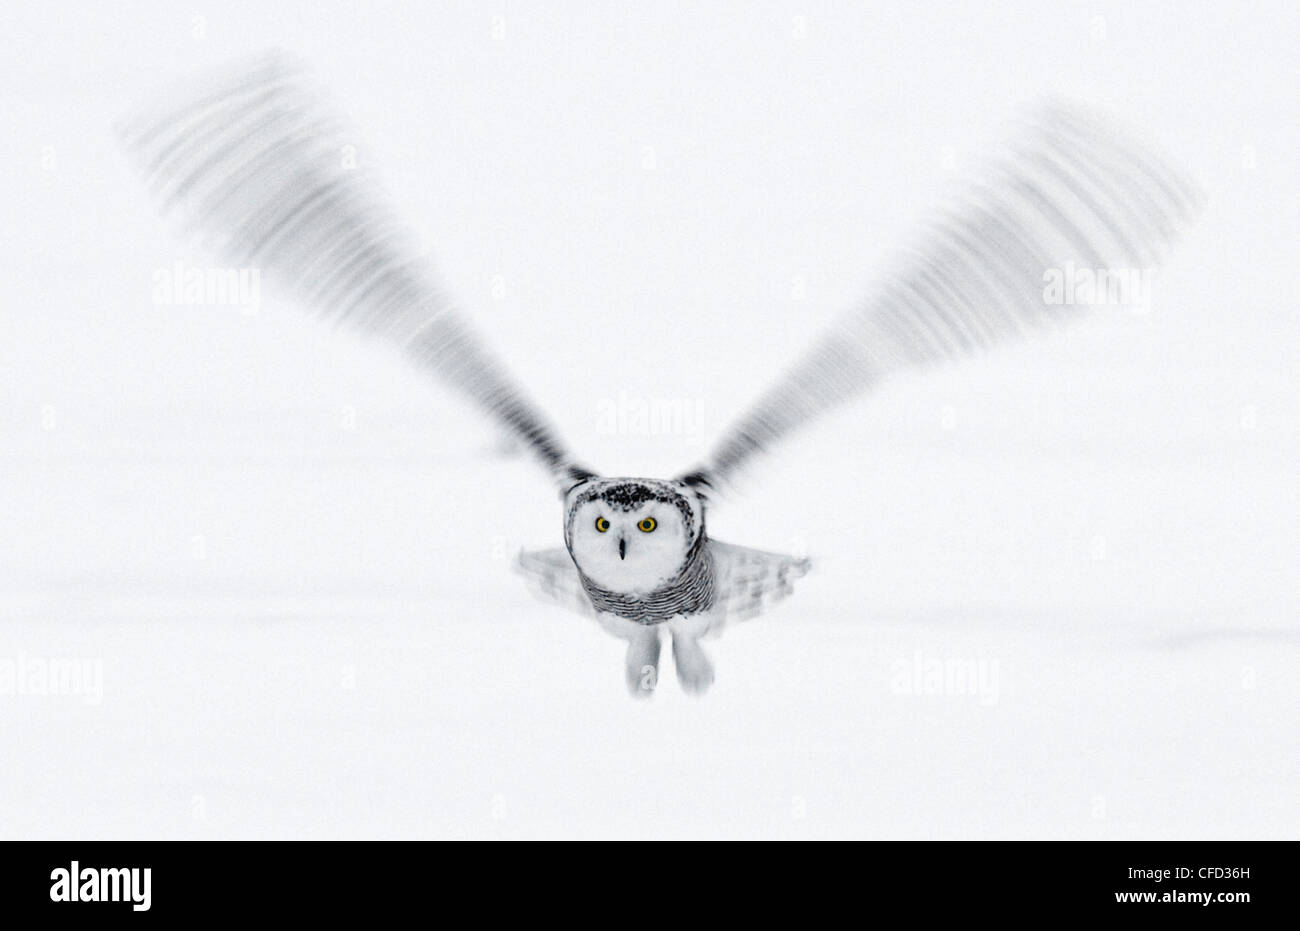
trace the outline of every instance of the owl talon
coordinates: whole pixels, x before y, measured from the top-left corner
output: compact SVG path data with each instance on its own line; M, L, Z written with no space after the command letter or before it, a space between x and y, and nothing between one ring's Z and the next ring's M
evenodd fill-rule
M696 638L674 633L673 642L673 653L677 677L684 691L697 695L703 694L712 686L715 676L714 666Z

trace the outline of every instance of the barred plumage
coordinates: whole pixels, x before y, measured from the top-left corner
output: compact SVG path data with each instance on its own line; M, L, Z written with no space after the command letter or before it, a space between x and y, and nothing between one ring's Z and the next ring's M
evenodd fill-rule
M701 537L688 553L682 571L668 582L646 593L632 594L605 589L580 574L584 590L597 610L617 615L642 624L660 623L677 616L684 616L708 612L713 606L715 597L713 560L707 537Z

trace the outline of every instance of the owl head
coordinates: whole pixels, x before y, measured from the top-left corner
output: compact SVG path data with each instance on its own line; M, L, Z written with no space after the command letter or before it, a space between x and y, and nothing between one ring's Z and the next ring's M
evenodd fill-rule
M704 538L704 502L691 485L681 481L634 478L593 478L577 484L565 494L565 542L577 568L588 582L610 592L632 595L650 593L679 577Z

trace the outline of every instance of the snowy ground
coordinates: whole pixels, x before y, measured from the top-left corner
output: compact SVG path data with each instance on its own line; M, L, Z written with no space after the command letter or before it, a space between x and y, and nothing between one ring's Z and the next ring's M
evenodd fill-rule
M618 16L592 11L547 17L505 4L501 24L469 3L435 14L401 6L367 17L342 8L278 18L249 4L196 23L188 12L90 9L60 24L35 3L10 14L3 41L6 290L0 332L0 838L416 837L441 836L1295 837L1300 827L1300 580L1295 278L1296 104L1265 89L1296 84L1280 6L1241 21L1207 11L1169 18L1106 4L1004 15L772 6ZM624 695L620 645L586 620L534 601L509 566L517 547L559 543L559 510L542 477L452 400L381 355L313 324L268 292L257 311L155 304L152 275L177 260L203 262L159 223L105 131L110 119L161 79L277 41L312 56L358 122L402 207L436 252L444 278L584 457L607 473L665 475L689 465L779 365L868 284L870 270L1011 105L1056 89L1145 123L1205 184L1207 215L1158 282L1149 314L1107 313L1065 335L903 381L809 431L710 516L718 538L812 555L815 567L789 602L711 643L718 683L702 701L683 695L669 674L649 703ZM46 670L75 659L91 694L4 694L4 666ZM606 429L600 414L652 398L686 412L665 436Z

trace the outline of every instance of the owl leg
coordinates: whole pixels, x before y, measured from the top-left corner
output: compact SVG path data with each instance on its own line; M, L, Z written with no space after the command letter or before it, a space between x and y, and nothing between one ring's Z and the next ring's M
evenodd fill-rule
M658 667L660 654L660 631L657 625L635 625L635 629L629 632L626 656L626 680L629 691L635 697L650 697L657 686L659 671Z
M695 619L674 619L669 624L673 640L673 655L678 679L684 690L693 694L702 694L710 688L715 678L714 666L699 642L699 637L708 629L707 625L702 625Z

